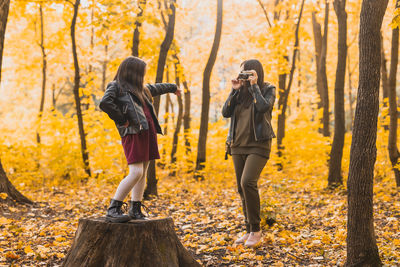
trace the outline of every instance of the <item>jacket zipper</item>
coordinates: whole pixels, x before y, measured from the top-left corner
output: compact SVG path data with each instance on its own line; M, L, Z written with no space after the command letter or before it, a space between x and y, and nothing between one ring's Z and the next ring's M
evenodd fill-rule
M130 94L128 92L131 101L133 105L133 107L137 116L139 124L140 125L139 130L143 130L143 127L140 121L140 119L138 115L137 108L136 110L135 104Z

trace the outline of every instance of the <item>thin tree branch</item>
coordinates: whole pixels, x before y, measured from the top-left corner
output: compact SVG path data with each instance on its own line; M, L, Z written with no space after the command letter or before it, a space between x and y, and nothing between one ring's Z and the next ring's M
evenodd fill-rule
M265 8L265 7L261 1L262 0L257 0L263 11L266 18L268 24L271 29L272 25L269 19L268 14Z
M289 82L286 90L285 91L286 98L288 97L291 86L293 79L295 67L296 59L296 55L298 51L299 41L299 32L300 24L302 16L304 4L304 0L302 0L302 2L299 16L297 25L296 26L295 37L295 41L293 54L292 59L292 65L289 78Z
M164 27L165 31L167 31L167 23L166 19L164 15L164 12L162 8L161 1L158 1L158 7L160 11L162 20ZM164 3L165 5L165 2Z

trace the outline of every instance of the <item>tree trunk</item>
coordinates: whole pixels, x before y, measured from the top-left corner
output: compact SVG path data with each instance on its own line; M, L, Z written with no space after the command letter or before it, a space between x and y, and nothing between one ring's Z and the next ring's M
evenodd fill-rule
M27 198L20 193L12 184L9 180L3 168L2 164L0 159L0 193L5 193L12 199L18 202L25 203L32 203L32 201ZM10 0L0 0L0 83L1 81L2 59L3 54L5 34L8 19L8 15Z
M4 45L5 34L7 22L8 20L8 14L10 2L10 0L0 0L0 82L1 80L1 72L2 60Z
M320 58L322 47L322 35L321 26L318 22L316 18L316 12L314 11L313 10L312 15L313 32L314 38L315 55L316 71L316 82L317 92L319 96L319 100L317 106L318 110L323 108L323 98L324 100L322 93L322 80L320 76L321 75L320 70L320 65L321 61ZM319 129L320 132L322 132L322 129ZM322 120L321 123L322 125Z
M163 133L165 135L169 134L168 133L169 120L170 106L171 99L169 94L167 94L165 100L164 126ZM161 151L161 158L164 158L166 154L166 146L163 146L162 150ZM158 161L157 164L158 167L164 168L165 166L164 162ZM165 82L169 83L169 79L168 78L169 74L168 71L168 67L167 70L167 81ZM173 110L170 111L173 112Z
M156 75L156 83L160 83L164 80L163 79L164 70L168 52L172 43L174 37L175 21L175 17L176 10L175 8L176 0L170 0L170 7L169 7L171 11L168 17L169 17L166 34L164 39L161 45L158 61ZM154 105L157 115L159 111L160 100L159 96L154 98Z
M169 99L171 114L170 112L171 116L172 124L176 123L175 122L175 113L173 111L175 110L173 100L172 102L169 94Z
M324 34L322 40L322 44L320 69L321 77L322 81L323 103L323 136L329 137L330 135L329 122L330 124L329 101L329 94L327 77L326 70L326 62L327 52L328 44L327 46L328 32L329 9L329 2L325 0L325 11L324 30Z
M321 26L318 22L316 18L316 13L312 11L313 33L314 33L316 65L317 91L320 97L320 100L318 104L318 108L322 108L323 110L322 124L323 126L322 132L324 136L330 136L329 121L329 95L327 79L326 68L327 43L328 33L329 7L329 2L325 0L325 10L324 29L324 33L322 36Z
M74 12L73 17L71 23L71 31L72 49L74 64L75 73L73 90L76 108L77 114L78 125L81 143L81 152L85 170L85 171L89 177L91 174L89 163L89 156L86 143L86 135L84 130L82 110L81 109L81 104L79 91L80 87L80 73L77 53L76 46L75 33L76 23L80 2L80 0L75 0L77 1L73 4Z
M375 237L373 217L373 189L374 167L376 159L376 150L377 122L379 107L379 94L381 55L380 47L381 43L380 38L380 30L384 14L387 6L388 0L363 0L360 17L359 46L359 84L350 156L350 161L348 181L348 208L347 231L347 259L346 266L382 266Z
M260 1L262 0L257 0L257 1L259 4L264 13L265 17L269 27L270 27L271 29L272 25L269 18L267 11L264 4Z
M382 114L383 112L382 118L383 122L383 126L385 130L388 130L389 128L386 122L386 111L388 107L388 95L389 89L388 74L385 53L383 43L383 36L381 32L381 67L382 87L382 99L383 105Z
M170 0L170 8L171 12L169 13L169 17L166 34L161 46L158 60L156 76L156 83L162 83L163 77L164 69L168 52L174 37L175 20L175 16L176 10L175 8L176 0ZM149 166L147 176L147 185L144 194L144 198L148 199L150 195L157 195L157 182L155 165L155 161L152 160ZM158 96L154 98L154 107L157 114L159 113L160 97Z
M399 28L397 27L392 30L391 53L390 72L388 82L389 113L390 119L389 129L388 150L390 159L393 169L395 175L396 185L400 188L400 176L399 167L395 165L399 164L399 157L400 155L397 146L397 122L398 120L396 86L396 80L398 60L399 36Z
M210 79L213 67L215 63L219 47L221 37L223 17L223 0L218 0L217 9L217 16L216 29L213 43L210 55L208 60L203 74L202 95L202 99L201 118L199 134L198 147L196 165L196 172L204 168L204 164L206 160L206 145L208 129L209 114L210 96ZM197 178L202 178L202 176L196 173Z
M191 128L190 124L191 120L190 112L191 108L191 92L188 85L186 80L183 81L184 93L184 108L183 123L184 129L185 147L186 155L189 157L191 153L191 146L190 139L189 137L191 132Z
M191 119L190 115L191 103L191 93L183 71L183 66L182 66L177 52L175 52L173 56L175 59L180 70L181 70L180 77L182 77L182 82L184 90L184 105L183 124L184 130L185 148L185 152L187 157L188 155L188 160L189 162L192 167L192 163L189 157L191 153L191 145L189 137L191 130L190 125Z
M352 131L353 127L352 128L353 122L353 102L352 89L353 91L352 84L352 80L351 75L352 77L352 72L350 66L350 58L349 53L347 53L347 57L348 63L347 62L348 70L348 89L349 107L350 118L349 123L349 131Z
M104 93L106 89L106 77L107 73L108 55L108 45L107 43L104 47L104 59L102 63L102 89ZM107 41L108 43L108 37L106 37Z
M12 184L9 180L4 170L0 159L0 193L5 193L12 199L20 203L23 203L32 204L32 201L30 200L19 192Z
M336 73L335 88L335 123L334 136L331 151L329 165L328 185L330 187L339 185L343 183L341 166L345 136L345 119L344 96L344 92L346 68L347 48L347 15L345 10L346 0L335 0L333 3L338 22L338 57Z
M54 83L52 85L52 110L53 112L56 108L56 104L59 96L60 96L64 89L67 83L69 84L69 80L67 79L66 83L63 85L61 87L58 91L56 95L56 87Z
M43 15L42 4L39 4L40 24L40 41L39 45L41 49L42 55L42 82L41 97L39 110L38 119L38 125L40 125L41 120L44 108L45 96L46 81L47 75L46 77L47 67L47 57L44 45L44 30ZM37 143L40 144L41 140L39 131L37 131L36 135L37 139Z
M183 266L200 266L189 251L185 249L175 232L173 220L171 218L151 220L132 220L126 223L106 223L103 217L94 219L80 219L73 244L63 263L64 267L73 266L111 266L120 267Z
M382 84L382 96L383 106L386 107L387 107L389 87L388 74L386 63L385 48L384 50L383 41L383 36L381 32L381 64Z
M95 26L93 22L94 22L94 9L95 5L94 0L92 0L91 7L90 5L91 11L90 25L91 30L90 39L89 61L88 70L86 71L86 75L87 77L85 83L82 87L86 89L86 88L89 84L90 89L87 89L92 93L88 94L82 93L81 102L83 102L82 107L83 110L85 111L89 110L90 104L90 95L94 101L96 97L93 93L94 87L93 84L94 76L93 69L92 60L94 53L94 38L95 32L94 30Z
M164 129L163 131L164 135L168 135L168 126L170 114L170 106L171 99L169 94L167 94L166 97L165 106L164 123ZM167 68L167 76L169 75L168 70ZM168 78L166 82L169 83L169 79ZM174 111L172 110L171 110L172 113Z
M296 103L296 107L299 108L300 108L301 102L300 104L301 90L302 84L303 74L301 64L301 54L299 50L298 55L298 60L299 64L298 71L298 81L297 86L298 90Z
M285 134L285 127L286 113L278 112L278 119L277 124L278 122L277 133L277 147L278 163L277 161L278 170L282 170L283 166L282 159L282 151L284 150L283 141ZM283 109L285 98L286 82L287 74L279 74L278 81L279 92L278 105L278 109L279 111ZM288 61L288 56L284 58Z
M143 1L138 1L138 7L140 11L139 12L137 15L137 17L135 23L135 27L133 35L132 50L132 56L138 57L139 55L139 40L140 32L139 30L142 25L142 21L145 5L146 7L146 0L141 0Z
M90 44L90 53L89 72L89 76L91 77L90 80L93 80L91 73L93 70L92 61L91 63L91 58L93 58L94 42L95 29L94 20L94 14L95 0L92 0L91 7L90 5L91 10L90 27L91 27ZM88 106L90 105L88 104L87 104Z
M55 89L56 91L55 86L55 85L53 82L52 87L52 105L51 110L54 111L55 111L56 107L56 102Z
M81 85L80 83L80 88L82 88L81 92L80 100L81 106L81 110L85 111L89 110L90 104L89 95L89 91L93 92L93 85L94 76L92 73L93 69L92 62L94 46L94 22L93 24L94 18L94 0L92 0L91 6L87 8L91 8L90 29L91 27L90 34L90 49L88 49L88 57L89 59L88 68L84 67L83 69L83 73L85 73L86 79ZM86 93L82 91L85 89ZM88 87L92 87L89 90ZM92 96L95 98L94 94Z
M298 21L296 25L295 36L295 40L292 58L292 63L289 75L289 81L286 87L286 74L279 74L279 88L278 111L279 109L278 116L277 139L278 157L281 158L282 154L282 150L284 149L283 145L283 141L285 134L286 115L286 111L287 107L289 94L293 80L294 73L296 65L296 61L299 43L299 31L302 15L303 14L304 0L302 0L301 5ZM282 162L278 162L278 168L282 170Z
M173 141L171 153L171 164L173 165L177 162L176 154L178 146L178 140L179 134L181 127L183 115L183 104L182 97L180 94L178 97L177 95L178 103L178 116L177 118L175 130L173 136ZM177 86L180 87L180 78L178 68L178 62L175 62L174 67L175 65L175 78ZM173 166L173 169L171 173L172 176L175 176L176 172L176 167Z

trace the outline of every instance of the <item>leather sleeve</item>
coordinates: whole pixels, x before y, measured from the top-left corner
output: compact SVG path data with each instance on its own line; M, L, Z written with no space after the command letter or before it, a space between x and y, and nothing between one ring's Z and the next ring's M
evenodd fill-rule
M108 114L108 116L118 124L121 125L125 124L127 120L122 113L116 102L117 95L118 91L118 87L116 83L117 82L112 82L107 85L107 88L103 97L100 102L99 106L101 110Z
M177 90L177 86L176 84L168 83L158 83L154 84L148 84L146 85L153 97L168 93L175 93Z
M255 102L255 107L258 112L263 113L268 112L266 111L272 110L275 101L276 95L275 90L275 86L271 85L265 85L266 87L264 95L262 93L258 85L256 84L255 84L250 87L250 90L249 90L253 97Z
M222 113L223 117L228 118L232 116L236 105L236 95L238 94L238 90L235 90L233 88L227 99L222 109Z

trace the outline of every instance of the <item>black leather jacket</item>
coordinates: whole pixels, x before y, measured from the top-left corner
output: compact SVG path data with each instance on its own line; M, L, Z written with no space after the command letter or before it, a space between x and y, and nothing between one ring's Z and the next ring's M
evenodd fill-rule
M249 92L253 95L254 101L251 108L252 108L254 131L255 140L259 141L271 139L276 137L273 130L271 124L272 112L275 100L275 86L265 83L261 90L257 84L249 86ZM237 103L237 96L239 92L238 90L232 90L225 103L222 110L222 115L226 118L231 118L230 127L228 135L227 142L231 142L233 140L235 131L236 120L234 111Z
M123 137L129 134L136 134L143 130L148 130L149 126L147 121L140 101L133 93L126 91L121 91L117 81L113 81L108 84L104 95L100 102L99 108L107 114L115 123L121 137ZM159 83L157 84L146 84L147 87L153 96L156 96L167 93L172 93L176 92L177 88L176 84L164 83ZM145 99L149 105L152 116L158 133L163 134L152 103L146 98ZM129 120L129 127L124 127L123 125Z

